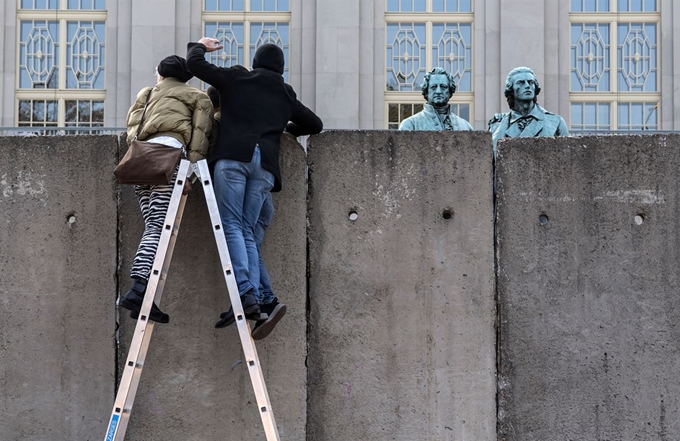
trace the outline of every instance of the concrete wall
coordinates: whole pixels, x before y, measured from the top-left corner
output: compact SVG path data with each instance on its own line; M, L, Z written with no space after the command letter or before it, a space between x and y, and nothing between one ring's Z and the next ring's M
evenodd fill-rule
M513 441L552 440L672 440L680 433L678 372L680 368L678 349L680 313L677 298L679 284L677 267L680 256L679 210L680 206L677 183L680 179L680 136L649 136L602 137L514 140L499 143L498 172L498 295L501 320L499 374L499 440Z
M309 138L310 191L305 180L305 151L291 138L284 138L282 162L284 191L274 197L277 213L264 247L278 297L289 306L287 317L258 348L282 440L502 440L506 441L672 439L680 430L677 372L680 310L677 305L680 202L676 188L680 167L680 135L507 140L498 145L497 285L494 290L490 136L485 133L423 133L340 131ZM0 440L102 439L134 324L125 314L117 318L115 297L129 288L128 272L141 232L141 219L131 187L118 188L111 174L120 151L116 137L0 138L0 403L5 411ZM156 326L126 440L265 439L234 327L215 331L213 324L229 305L201 190L195 189L187 205L162 306L171 316L170 324ZM120 349L115 347L118 321Z
M115 389L115 349L116 187L111 172L115 165L117 142L115 137L0 138L0 405L3 415L0 427L0 440L94 440L103 436Z
M326 132L308 141L310 172L309 295L310 303L308 440L495 440L495 312L493 270L492 160L490 134L481 132L351 132ZM350 212L358 214L356 220L349 219Z

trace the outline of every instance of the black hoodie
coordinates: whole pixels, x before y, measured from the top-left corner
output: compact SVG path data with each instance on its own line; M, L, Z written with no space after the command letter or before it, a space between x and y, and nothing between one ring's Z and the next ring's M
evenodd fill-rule
M275 180L272 192L281 191L281 182L279 164L279 144L281 135L286 129L296 136L319 133L323 127L321 119L298 100L292 87L284 82L282 75L284 67L284 56L282 50L273 44L262 45L257 51L253 61L254 70L250 71L239 65L228 68L218 67L206 61L204 55L207 47L199 43L188 43L187 64L190 70L195 76L216 88L220 92L221 112L221 125L216 144L208 157L208 161L211 165L220 159L229 159L250 163L256 145L260 146L262 157L262 167L274 174Z

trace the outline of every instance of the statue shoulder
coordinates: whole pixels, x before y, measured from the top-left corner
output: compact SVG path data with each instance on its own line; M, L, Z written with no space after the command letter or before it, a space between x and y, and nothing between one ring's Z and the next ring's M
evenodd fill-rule
M494 133L497 128L500 124L503 119L508 113L495 113L491 119L489 119L488 124L488 131Z
M413 115L402 120L399 126L399 130L416 130L414 118L415 115Z
M457 121L458 119L459 130L465 130L470 131L474 130L470 122L463 118L457 115L456 114Z
M558 114L544 110L544 112L547 120L548 119L549 119L558 123L563 122L564 122L564 119Z
M558 114L542 109L545 115L546 122L548 122L551 127L551 131L555 134L550 136L568 136L569 132L567 127L566 122L563 117Z

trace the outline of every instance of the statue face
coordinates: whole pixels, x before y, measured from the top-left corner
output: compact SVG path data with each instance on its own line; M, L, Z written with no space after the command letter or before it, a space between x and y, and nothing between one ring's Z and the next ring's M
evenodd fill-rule
M514 75L512 84L513 86L514 97L515 101L533 101L535 97L536 87L536 79L530 72L521 72Z
M446 105L451 97L447 76L442 74L435 74L430 77L428 92L428 103L434 106L441 106Z

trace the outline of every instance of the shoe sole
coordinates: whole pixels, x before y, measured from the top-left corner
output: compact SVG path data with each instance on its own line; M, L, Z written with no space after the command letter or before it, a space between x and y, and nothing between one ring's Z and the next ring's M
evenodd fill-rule
M251 336L254 340L261 340L265 338L272 332L274 328L281 319L285 316L286 310L286 304L278 304L275 308L264 323L252 331Z
M243 311L247 320L258 320L261 318L261 314L259 304L253 304ZM235 314L229 319L225 321L226 312L224 315L220 315L221 319L215 324L215 328L223 328L232 325L235 321Z

